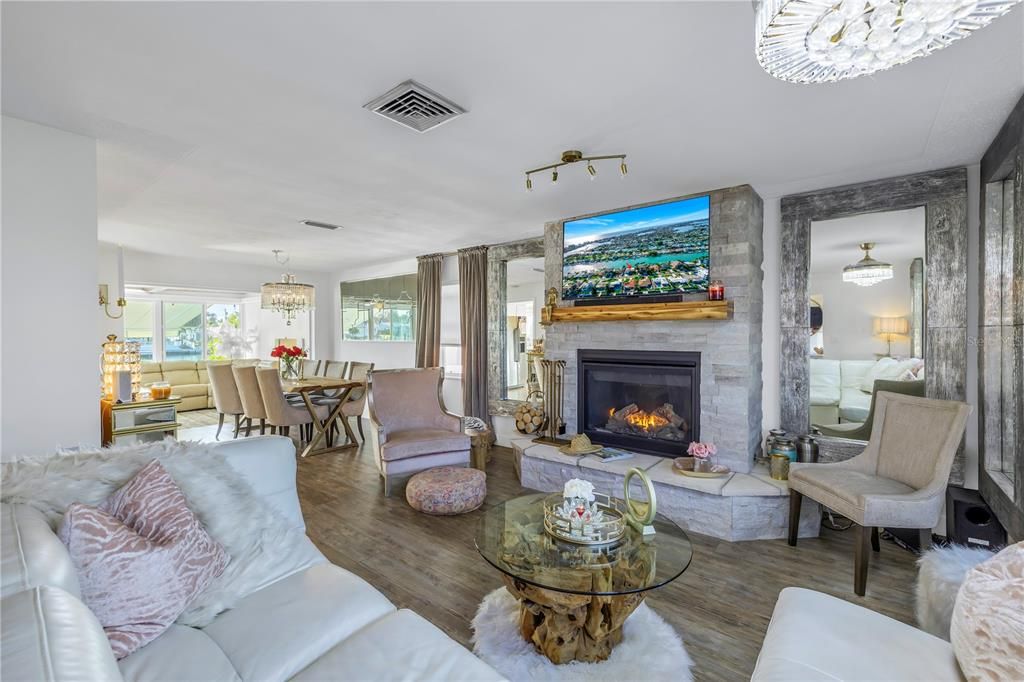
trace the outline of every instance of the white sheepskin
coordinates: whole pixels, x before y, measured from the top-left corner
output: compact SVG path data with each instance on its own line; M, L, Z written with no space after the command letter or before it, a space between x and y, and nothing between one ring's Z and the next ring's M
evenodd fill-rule
M918 560L919 572L916 587L916 616L919 627L924 631L948 641L950 637L950 624L957 594L967 572L976 565L992 557L993 553L987 549L970 547L959 545L950 545L929 550Z
M189 506L212 537L224 547L230 557L228 567L189 606L177 620L180 624L199 627L209 624L217 614L231 607L245 596L279 579L325 560L305 534L289 527L288 523L257 496L247 482L208 445L167 439L159 443L62 454L46 459L21 460L3 465L0 501L12 504L26 504L43 512L55 530L68 506L73 502L96 505L122 486L153 459L159 459L182 490Z
M595 663L573 662L558 666L536 651L532 643L526 641L520 633L518 621L519 603L505 588L498 588L484 598L472 622L474 653L512 682L562 681L567 682L623 682L629 680L687 682L693 679L691 671L692 662L681 639L674 629L645 603L641 604L623 625L623 641L614 648L606 661Z

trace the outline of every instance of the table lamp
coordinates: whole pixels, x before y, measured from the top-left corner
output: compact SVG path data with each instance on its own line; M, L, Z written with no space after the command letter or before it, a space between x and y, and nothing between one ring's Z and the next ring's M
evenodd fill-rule
M904 317L878 317L874 319L874 334L885 338L887 342L887 351L886 356L891 356L891 346L893 338L897 336L906 336L909 332L909 321Z

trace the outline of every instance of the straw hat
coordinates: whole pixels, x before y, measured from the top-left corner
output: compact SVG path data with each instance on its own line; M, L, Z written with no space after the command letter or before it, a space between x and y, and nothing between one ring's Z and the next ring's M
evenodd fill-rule
M579 455L591 454L602 450L604 446L592 444L588 436L584 434L579 434L573 437L569 445L559 448L560 451L566 454Z

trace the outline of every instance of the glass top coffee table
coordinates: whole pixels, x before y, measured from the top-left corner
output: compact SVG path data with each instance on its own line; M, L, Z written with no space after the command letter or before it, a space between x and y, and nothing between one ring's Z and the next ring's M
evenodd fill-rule
M630 527L618 543L602 546L585 546L559 540L547 534L543 527L543 500L550 495L543 493L515 498L492 508L484 514L476 538L477 549L488 562L500 571L506 587L520 602L520 629L525 639L555 663L605 660L622 637L621 625L644 599L646 592L661 587L674 580L686 570L692 559L692 546L685 532L674 523L660 516L654 520L655 534L645 536Z

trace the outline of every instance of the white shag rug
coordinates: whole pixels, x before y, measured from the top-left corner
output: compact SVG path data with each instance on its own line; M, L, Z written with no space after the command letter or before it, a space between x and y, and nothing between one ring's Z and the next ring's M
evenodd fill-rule
M671 626L645 603L641 604L623 625L623 641L614 647L607 661L594 663L574 662L557 666L536 650L533 644L525 640L519 630L519 603L503 586L484 597L472 622L474 653L512 682L558 681L571 682L620 682L628 680L687 682L693 679L691 671L692 662L680 637Z
M188 505L212 537L223 546L230 558L226 570L194 599L176 621L183 625L199 627L209 624L218 613L233 606L243 597L283 577L325 560L304 533L290 527L286 520L258 497L243 477L207 444L166 440L148 445L126 446L56 455L46 459L27 459L4 464L0 469L0 502L29 505L41 511L55 530L71 502L96 505L122 486L154 458L161 462L184 493Z
M973 567L995 555L988 549L954 545L950 545L929 550L918 561L919 571L916 587L916 616L919 627L924 631L948 641L950 637L950 624L957 594L967 574Z

